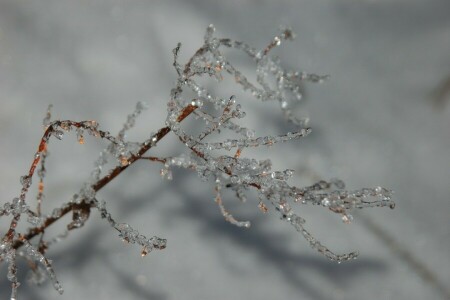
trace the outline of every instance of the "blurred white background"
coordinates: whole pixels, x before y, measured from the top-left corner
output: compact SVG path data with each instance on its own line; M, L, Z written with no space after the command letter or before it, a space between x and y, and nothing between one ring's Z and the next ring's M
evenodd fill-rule
M450 2L446 0L350 0L208 1L204 0L176 1L44 1L0 0L0 193L4 203L19 194L19 177L26 172L42 133L42 119L49 103L54 104L54 118L80 120L95 119L108 131L117 132L137 101L146 101L151 107L140 118L129 138L141 141L164 123L167 97L176 78L172 66L172 50L178 41L183 44L181 59L187 59L202 43L205 28L211 23L215 24L218 36L246 41L255 47L264 47L281 25L290 26L297 34L296 40L275 51L290 69L331 75L330 80L320 85L306 84L304 100L297 113L310 115L313 132L308 138L254 154L272 158L277 168L293 168L299 171L293 183L306 184L305 173L323 178L340 177L352 188L380 185L395 190L396 210L374 209L355 213L354 224L345 225L335 216L318 207L297 207L313 234L337 253L358 249L362 255L358 260L338 265L315 253L297 233L274 214L262 215L256 207L257 200L250 198L248 204L239 204L230 193L225 201L236 217L252 220L253 226L246 231L225 222L213 200L213 186L184 171L175 171L173 182L164 182L159 175L159 166L146 163L136 164L100 192L116 219L130 224L148 236L157 235L168 239L168 248L140 258L139 247L122 243L115 232L95 212L83 229L72 232L66 240L47 252L66 291L61 297L48 285L37 287L26 284L26 265L21 265L19 299L313 299L447 299L449 295L450 261L450 98ZM69 133L62 142L53 141L50 146L45 206L48 210L69 199L87 177L97 154L104 146L99 140L89 139L81 147ZM254 126L260 134L286 131L280 116L272 107L252 103L252 99L237 90L225 90L224 96L238 94ZM6 266L0 266L0 299L7 299L10 289L6 277ZM176 154L180 149L169 140L164 150ZM55 226L54 234L62 230L62 223ZM248 71L251 65L247 62L241 68Z

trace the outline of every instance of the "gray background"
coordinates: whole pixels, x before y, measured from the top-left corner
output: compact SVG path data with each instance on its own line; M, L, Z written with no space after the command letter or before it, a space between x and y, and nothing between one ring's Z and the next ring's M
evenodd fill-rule
M258 211L254 197L242 205L228 193L224 201L237 218L252 220L253 224L249 230L238 229L225 222L213 201L213 187L186 171L175 171L173 182L164 182L159 175L159 166L146 163L136 164L99 193L117 220L127 222L147 235L157 235L168 239L168 248L141 258L137 246L122 243L115 232L94 213L85 228L72 232L68 239L47 252L66 291L61 297L49 285L34 287L24 282L19 291L20 299L402 299L448 299L450 278L450 184L450 109L448 92L450 72L450 4L447 0L238 1L26 1L0 0L0 193L4 203L19 193L19 177L27 171L42 132L42 119L48 104L54 104L54 117L75 120L96 119L104 129L117 132L137 101L144 100L151 106L139 120L129 138L141 141L164 123L165 104L175 78L171 65L171 51L178 41L183 43L181 58L186 59L200 46L206 25L215 23L218 35L246 41L258 48L266 46L281 24L289 26L297 33L296 41L284 45L276 52L289 68L331 75L331 80L321 85L305 84L305 97L297 112L311 117L313 132L307 139L251 153L258 157L271 157L277 169L289 167L298 170L292 183L302 185L316 178L340 177L352 188L381 185L395 190L396 210L376 209L358 212L352 225L344 225L339 218L318 207L295 207L316 237L337 252L359 249L361 255L358 260L340 265L330 262L309 248L305 241L274 214L263 215ZM52 141L50 149L46 206L48 210L69 199L87 177L97 154L105 145L89 137L83 146L77 144L73 134L67 134L62 142ZM287 130L273 106L256 104L249 95L233 90L224 82L223 95L237 94L258 133L281 133ZM10 297L5 264L0 267L0 299ZM160 148L173 154L180 152L173 136ZM251 63L243 61L241 69L251 74ZM26 267L21 265L20 279L25 279ZM63 222L48 234L62 231Z

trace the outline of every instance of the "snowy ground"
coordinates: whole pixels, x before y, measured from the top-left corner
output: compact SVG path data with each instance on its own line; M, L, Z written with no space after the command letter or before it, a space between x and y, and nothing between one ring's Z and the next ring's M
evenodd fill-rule
M246 41L256 47L264 47L281 25L291 26L298 38L276 52L290 68L332 75L324 85L305 85L305 101L297 112L311 116L313 132L307 139L275 147L258 155L272 157L276 166L299 169L298 183L307 182L305 174L326 178L340 177L352 188L381 185L395 190L397 205L396 210L376 209L355 213L355 221L350 226L319 208L297 208L306 219L310 230L329 247L339 252L357 249L362 254L358 260L340 265L330 262L309 248L306 242L274 214L262 215L256 207L256 201L240 204L229 195L229 208L239 217L254 222L249 230L236 228L225 222L213 201L212 187L187 172L175 172L173 182L166 183L160 178L158 167L143 163L133 167L99 193L118 220L125 221L149 235L157 235L168 239L168 248L141 258L137 246L123 244L112 229L94 214L88 225L48 252L65 290L61 297L48 285L36 288L24 282L19 291L20 299L341 299L448 299L450 279L450 113L449 94L445 95L445 83L450 76L450 4L447 0L239 1L30 1L0 0L0 194L4 203L19 193L19 178L27 169L42 131L40 124L48 104L53 103L55 117L77 120L95 119L105 128L115 133L139 100L147 101L151 107L140 119L131 137L142 140L164 123L166 101L175 78L171 65L172 50L178 41L183 42L182 59L200 47L206 25L215 23L218 35ZM70 198L86 177L102 144L89 138L84 146L77 145L74 136L67 135L63 142L53 143L50 150L46 207L50 208ZM281 133L285 129L272 108L248 103L245 107L255 128ZM9 287L4 266L0 268L0 299L8 299ZM168 143L165 150L176 154L177 148Z

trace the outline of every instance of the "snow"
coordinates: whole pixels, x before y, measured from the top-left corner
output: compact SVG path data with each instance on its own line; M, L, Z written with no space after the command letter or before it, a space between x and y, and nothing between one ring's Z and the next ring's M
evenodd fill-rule
M222 196L236 218L252 221L251 229L236 228L224 220L214 201L213 183L204 183L187 171L175 171L171 183L160 178L158 167L145 162L133 166L99 193L118 222L126 222L148 236L167 238L167 248L141 258L139 246L122 243L114 231L95 212L82 230L73 231L65 241L50 249L48 256L65 291L61 297L49 284L38 288L24 282L26 264L19 265L19 277L23 283L19 290L19 299L314 299L447 299L450 274L450 183L450 105L435 96L450 75L450 3L445 0L316 1L312 0L248 1L26 1L2 0L0 4L0 165L0 191L3 203L16 197L20 189L20 179L31 162L42 132L41 126L48 104L53 103L56 118L79 120L96 120L102 128L116 134L139 100L146 101L150 107L138 119L130 138L142 141L164 124L167 100L176 77L172 64L172 49L181 41L180 60L185 59L201 45L205 29L212 22L217 28L217 35L245 41L257 47L265 47L281 25L292 27L298 38L275 51L290 68L332 76L324 84L305 84L304 102L297 109L311 118L312 133L301 141L277 145L258 156L272 157L275 166L297 170L292 181L304 184L308 174L326 179L340 177L351 188L383 186L395 190L396 209L370 209L355 213L352 225L343 224L339 217L325 212L319 207L300 207L308 229L320 240L337 252L357 250L362 254L356 261L338 264L329 261L311 249L306 241L274 213L261 214L256 197L241 205L231 193ZM52 141L49 148L47 196L43 208L49 210L78 191L104 144L87 137L84 145L79 145L74 134L66 134L62 141ZM287 128L272 108L245 102L243 107L254 127L284 133ZM11 291L6 278L6 267L0 269L0 298L6 299ZM169 142L160 150L176 152L176 142Z

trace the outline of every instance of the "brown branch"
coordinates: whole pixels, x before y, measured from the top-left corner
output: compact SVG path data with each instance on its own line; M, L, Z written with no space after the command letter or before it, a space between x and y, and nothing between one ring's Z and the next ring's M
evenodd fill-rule
M138 153L128 158L128 164L119 166L113 169L110 173L99 180L95 184L91 185L95 192L100 190L131 165L138 160L149 150L172 130L167 126L162 128L152 137L154 143L143 144ZM23 245L25 240L30 240L34 237L43 232L50 226L68 213L75 209L79 209L81 204L73 203L63 208L59 216L57 217L48 217L42 226L29 229L27 234L23 235L20 239L15 241L13 245L13 248L17 249ZM181 122L191 114L198 107L190 104L182 109L177 119L177 122ZM46 147L47 141L54 129L51 125L46 130L38 148L38 152L43 151ZM33 162L29 172L29 176L32 176L37 165L39 163L40 157L36 157ZM93 206L87 203L83 203L83 209L90 210ZM77 122L72 122L75 124L81 124Z

